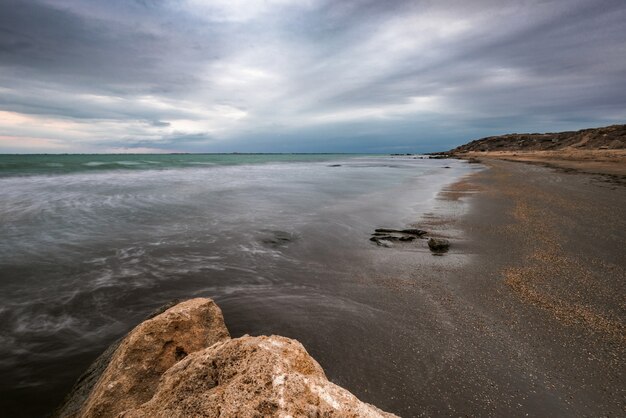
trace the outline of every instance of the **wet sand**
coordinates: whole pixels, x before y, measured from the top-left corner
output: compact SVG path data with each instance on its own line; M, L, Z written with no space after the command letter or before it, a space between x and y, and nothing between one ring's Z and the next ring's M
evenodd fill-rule
M426 228L440 227L442 232L460 230L467 241L456 242L452 250L473 254L469 262L459 268L446 266L437 273L416 274L410 283L396 283L403 293L427 294L439 303L441 314L419 338L418 356L428 351L434 356L414 385L415 396L419 399L419 415L562 416L623 416L625 412L626 381L624 363L626 343L625 311L626 277L626 187L614 184L612 177L563 172L540 166L484 159L488 169L450 187L440 197L450 202L471 199L470 212L459 218L434 216L430 225L420 224ZM408 410L395 410L406 416L412 415Z

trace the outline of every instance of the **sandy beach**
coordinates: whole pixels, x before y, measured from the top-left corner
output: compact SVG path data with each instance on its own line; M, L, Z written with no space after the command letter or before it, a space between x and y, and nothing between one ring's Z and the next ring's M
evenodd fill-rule
M602 174L620 177L626 176L626 149L608 150L597 149L589 150L567 149L561 149L556 151L503 151L469 152L458 155L463 158L483 158L532 163L568 170L574 170L580 172L591 174Z
M439 345L435 351L445 354L428 368L415 390L425 415L558 416L618 416L624 414L626 386L623 361L626 347L624 305L626 266L626 189L611 176L565 172L540 166L484 158L487 169L449 188L441 197L450 201L471 200L470 213L457 219L449 218L439 223L442 229L463 230L467 241L455 246L471 255L469 263L458 269L444 267L435 280L420 276L402 289L437 297L448 319L449 335L441 339L441 332L421 335L422 346Z

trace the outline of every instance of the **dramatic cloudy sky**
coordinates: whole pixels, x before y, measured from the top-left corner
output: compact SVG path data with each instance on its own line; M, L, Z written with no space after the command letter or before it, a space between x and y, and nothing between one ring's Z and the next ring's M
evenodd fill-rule
M305 0L0 0L0 152L137 152L154 151L401 152L442 150L481 136L511 132L558 131L626 122L626 0L475 0L469 1Z

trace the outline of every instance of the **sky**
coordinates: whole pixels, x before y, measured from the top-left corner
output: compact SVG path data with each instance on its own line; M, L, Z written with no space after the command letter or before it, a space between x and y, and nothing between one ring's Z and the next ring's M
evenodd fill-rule
M483 136L517 132L551 132L626 123L626 0L449 0L213 0L0 0L0 153L175 152L358 152L369 153L442 151Z

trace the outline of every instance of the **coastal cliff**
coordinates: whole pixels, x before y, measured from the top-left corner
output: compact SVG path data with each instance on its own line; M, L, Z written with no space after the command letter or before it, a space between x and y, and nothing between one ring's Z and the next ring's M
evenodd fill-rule
M280 336L247 336L231 339L218 306L210 299L196 298L171 306L137 326L120 342L104 353L80 379L57 412L56 417L187 417L191 416L224 417L288 416L387 417L395 416L360 401L348 391L328 381L321 367L298 341Z

